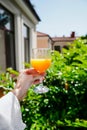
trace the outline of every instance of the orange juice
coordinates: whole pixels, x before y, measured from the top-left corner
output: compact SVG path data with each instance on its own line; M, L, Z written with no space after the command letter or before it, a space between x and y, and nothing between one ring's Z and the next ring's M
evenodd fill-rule
M47 70L47 67L48 69L51 63L51 59L31 59L31 63L32 67L33 67L38 71L41 73L46 71L44 70Z

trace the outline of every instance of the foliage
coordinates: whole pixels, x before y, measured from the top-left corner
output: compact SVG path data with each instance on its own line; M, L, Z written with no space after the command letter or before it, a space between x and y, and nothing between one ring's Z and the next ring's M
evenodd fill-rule
M50 90L48 93L42 94L38 94L34 93L33 88L36 86L32 86L29 91L26 97L21 103L21 107L23 118L23 120L26 124L26 130L79 130L81 129L86 130L87 128L87 100L86 102L87 96L87 48L86 39L77 39L74 43L70 44L68 48L69 49L63 49L62 53L61 55L58 51L52 52L52 64L50 68L46 71L46 77L44 81L44 85L48 86ZM10 72L9 78L7 78L6 82L7 82L6 86L3 82L3 80L4 76L0 75L0 84L4 84L2 85L6 87L8 86L12 88L14 83L15 83L16 77L9 80L12 74L18 75L18 71L16 74L16 71L12 70L7 70ZM9 73L7 72L5 76Z
M48 93L42 94L34 94L33 89L34 85L28 93L28 94L26 98L22 103L22 107L23 119L27 125L26 130L30 129L31 130L64 130L69 128L67 127L71 127L70 129L72 130L76 128L78 129L78 127L83 129L87 128L87 101L86 102L87 96L87 49L87 45L85 44L85 40L79 39L69 46L69 49L64 49L62 53L56 52L56 51L52 53L52 63L51 67L47 71L46 77L43 84L48 86L50 90Z
M0 88L4 88L2 89L6 91L3 91L6 93L13 89L15 85L16 80L19 73L19 72L16 71L11 68L9 68L5 71L7 72L4 72L0 73Z

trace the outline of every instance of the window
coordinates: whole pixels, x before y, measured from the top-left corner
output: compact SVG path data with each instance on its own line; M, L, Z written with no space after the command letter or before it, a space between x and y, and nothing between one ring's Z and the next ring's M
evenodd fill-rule
M3 28L7 30L13 30L13 15L3 7L0 5L0 28Z
M24 24L23 32L24 38L24 56L25 60L24 58L25 62L29 63L30 59L30 42L29 37L30 31L29 27Z
M60 46L54 46L54 49L57 51L61 52L61 50Z
M1 32L3 36L1 37L4 38L3 42L1 42L2 40L0 39L0 44L3 48L0 49L0 50L3 49L4 49L4 52L1 53L3 53L2 56L4 55L6 56L2 58L4 58L3 60L3 64L7 64L5 66L6 68L11 67L14 69L16 68L15 63L15 50L14 35L14 17L12 13L10 12L0 4L0 34ZM2 62L1 58L0 57L0 62ZM4 45L4 46L2 45L3 43ZM3 66L2 67L3 69Z
M70 48L66 45L62 47L68 50Z

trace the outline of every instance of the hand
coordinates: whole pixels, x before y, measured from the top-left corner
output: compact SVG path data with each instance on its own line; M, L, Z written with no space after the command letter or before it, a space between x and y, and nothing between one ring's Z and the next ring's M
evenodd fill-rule
M25 97L28 90L32 84L39 84L41 82L41 78L43 80L45 74L43 73L44 74L39 74L35 69L31 68L32 69L26 69L20 72L19 76L18 77L16 85L13 91L12 92L16 95L19 100L21 100Z

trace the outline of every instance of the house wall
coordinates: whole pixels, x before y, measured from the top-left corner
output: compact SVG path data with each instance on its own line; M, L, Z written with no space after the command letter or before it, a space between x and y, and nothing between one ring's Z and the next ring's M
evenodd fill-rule
M52 48L52 41L49 37L48 42L48 46L51 50Z
M37 37L37 48L51 48L51 43L50 45L51 40L50 42L49 37L45 36L47 37L43 36L45 37Z
M19 70L23 69L24 67L24 63L23 65L24 61L24 45L23 30L23 25L25 24L29 27L30 31L29 38L30 36L30 46L29 50L30 49L35 46L36 46L36 26L35 22L32 21L27 14L26 15L24 11L19 8L18 4L16 4L16 2L12 0L0 0L0 3L14 15L14 19L15 27L14 25L15 33L15 49L16 69ZM30 51L31 53L31 50Z
M62 48L64 46L68 45L68 42L55 42L54 44L54 48L56 46L60 46Z

